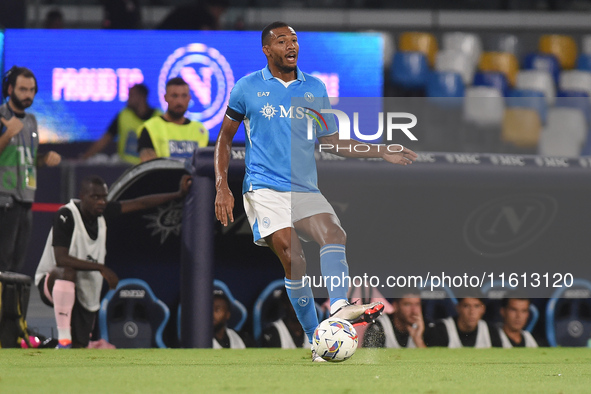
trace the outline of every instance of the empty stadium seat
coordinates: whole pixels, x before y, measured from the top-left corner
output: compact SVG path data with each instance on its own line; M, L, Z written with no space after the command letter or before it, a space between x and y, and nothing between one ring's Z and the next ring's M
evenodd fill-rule
M580 54L577 60L577 67L575 67L579 70L587 71L591 71L591 54Z
M554 104L556 97L556 93L554 81L552 76L548 71L536 70L524 70L519 72L517 76L516 87L518 89L539 91L544 93L547 102L550 106Z
M505 108L505 102L500 91L494 87L479 86L466 88L463 111L464 120L475 124L479 126L497 126L502 124Z
M462 52L470 58L474 66L478 64L482 51L482 43L480 38L477 34L461 32L448 32L443 34L442 41L442 48L445 50L457 50Z
M535 70L546 71L551 74L555 84L559 84L558 83L560 72L560 65L557 58L551 54L546 54L534 52L527 55L524 60L523 68L527 70Z
M547 101L543 92L535 90L519 89L513 89L508 92L506 100L506 106L509 108L524 108L533 109L537 111L542 123L545 123L547 118L548 106Z
M474 77L473 86L486 86L493 87L497 89L502 92L502 95L506 95L509 89L508 82L506 77L504 73L498 72L476 72Z
M580 155L582 147L586 139L587 131L587 124L584 113L578 108L555 107L549 110L547 123L542 132L540 137L539 148L539 154L549 156L576 157Z
M561 72L559 82L559 89L567 91L580 91L585 93L591 97L591 72L587 71L579 70L570 70Z
M392 82L406 89L411 89L424 88L426 84L429 73L429 68L426 56L421 52L396 52L393 59L391 70L391 76Z
M149 348L153 347L166 348L162 338L163 331L169 319L169 308L155 296L150 287L145 281L138 279L122 279L115 289L108 292L102 301L99 313L99 325L102 339L113 344L118 348Z
M423 316L426 323L433 322L437 320L457 315L456 306L458 301L453 292L448 286L436 287L431 290L431 282L424 283L424 287L420 288Z
M440 97L445 98L464 97L464 86L461 75L459 73L449 72L431 72L428 78L427 87L427 97Z
M523 108L507 108L504 116L501 136L501 140L509 145L521 148L537 148L541 131L541 122L537 111L533 109Z
M539 51L543 53L553 54L558 60L561 66L561 68L566 70L575 68L577 57L577 46L575 41L572 36L551 34L549 35L543 35L539 41Z
M472 83L475 69L475 65L469 55L461 51L452 49L446 49L438 52L436 59L435 69L438 71L459 73L462 77L464 85L469 85Z
M589 100L589 95L585 92L581 91L561 90L557 92L557 98L555 103L555 107L559 107L576 108L580 109L585 115L587 122L588 126L591 126L591 104Z
M505 52L484 52L480 58L479 67L480 71L490 71L501 72L506 76L508 81L511 86L515 86L517 74L519 70L519 64L515 55Z
M399 51L418 51L424 53L428 60L430 66L433 67L435 64L435 60L438 49L438 45L435 37L433 34L424 32L405 32L400 35L398 47Z
M548 302L546 308L546 335L550 346L581 347L586 347L591 336L591 283L585 280L575 278L571 287L564 287L557 289Z
M501 33L503 34L495 34L487 36L485 49L490 51L497 52L505 52L510 53L514 55L520 59L522 50L520 41L518 37L513 34Z

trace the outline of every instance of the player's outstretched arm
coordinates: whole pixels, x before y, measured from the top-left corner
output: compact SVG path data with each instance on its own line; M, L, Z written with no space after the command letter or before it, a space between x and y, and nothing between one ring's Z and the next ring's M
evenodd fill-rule
M224 226L228 226L228 217L230 222L234 222L233 214L234 202L234 198L228 184L228 170L231 152L232 141L238 129L240 122L235 121L226 116L223 121L215 146L214 164L215 174L215 185L216 189L215 210L216 217Z
M187 194L191 185L192 180L190 175L183 175L180 182L179 190L176 192L155 194L139 197L135 199L121 201L121 213L126 213L151 208L165 203L172 200L184 198Z
M70 255L68 248L59 246L53 246L57 267L68 267L78 271L99 271L108 283L110 289L116 288L119 280L117 275L110 269L104 265L91 261L81 260Z
M381 158L393 164L405 165L410 164L417 159L417 154L413 151L401 145L396 144L387 146L383 145L364 143L352 139L348 140L340 140L337 133L318 138L323 151L328 151L334 154L342 157L359 158ZM363 147L355 148L363 144ZM369 149L364 147L369 146Z

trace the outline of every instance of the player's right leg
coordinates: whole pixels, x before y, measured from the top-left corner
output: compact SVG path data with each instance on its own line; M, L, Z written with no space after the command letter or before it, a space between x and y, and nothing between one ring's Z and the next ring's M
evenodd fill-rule
M58 332L58 348L70 348L72 345L71 326L72 312L76 298L75 291L75 287L76 271L70 268L64 267L56 267L46 276L42 279L43 287L43 294L53 305Z

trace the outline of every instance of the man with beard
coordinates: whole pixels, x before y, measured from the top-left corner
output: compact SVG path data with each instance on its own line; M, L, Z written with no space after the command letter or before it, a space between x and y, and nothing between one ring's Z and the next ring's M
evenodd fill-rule
M425 326L422 313L420 293L411 291L399 298L393 300L394 313L380 316L374 325L369 326L365 333L364 338L363 347L409 348L425 348L426 346L423 340L423 335Z
M2 93L4 97L9 97L9 101L0 107L0 271L19 271L23 267L32 226L32 213L31 209L37 184L37 166L55 166L61 162L61 156L52 150L44 155L38 154L39 138L36 118L33 114L25 113L25 109L31 106L38 89L36 79L32 71L26 68L14 66L5 74L2 83Z
M227 294L222 289L215 289L213 296L213 322L214 336L212 346L215 349L243 349L247 347L252 347L252 341L249 337L242 333L240 334L226 326L231 317L231 303Z
M202 123L185 118L184 115L188 108L191 96L188 84L181 77L176 77L169 80L166 85L166 91L164 98L168 105L167 111L164 115L152 118L145 122L139 129L138 152L142 162L161 157L166 157L176 159L185 159L190 158L197 147L207 146L209 138L209 132Z

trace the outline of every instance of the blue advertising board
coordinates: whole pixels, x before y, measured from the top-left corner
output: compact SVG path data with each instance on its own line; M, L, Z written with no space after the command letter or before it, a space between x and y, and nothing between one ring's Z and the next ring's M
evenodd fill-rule
M116 31L88 30L29 30L7 29L4 43L6 69L14 64L32 69L38 79L39 91L31 110L38 118L41 141L45 143L96 140L103 134L117 113L124 107L128 97L128 88L137 83L145 83L150 90L149 101L152 106L165 110L166 104L163 98L166 80L181 75L191 87L192 99L186 116L204 123L210 131L210 143L215 142L232 88L239 78L265 67L266 61L261 49L260 32ZM382 43L380 35L368 33L324 33L302 32L298 34L300 49L298 65L301 69L323 80L335 108L339 108L338 97L382 97ZM245 141L243 129L237 135L235 142Z

